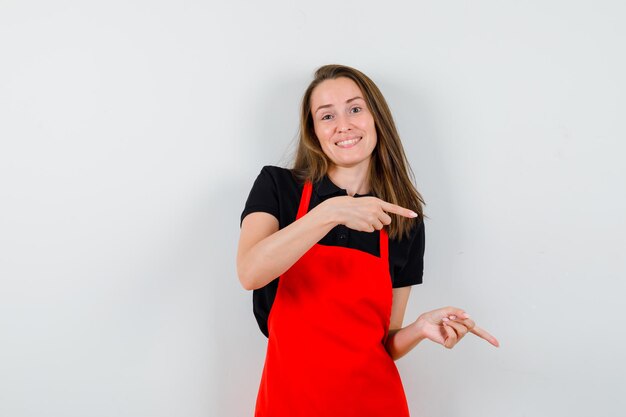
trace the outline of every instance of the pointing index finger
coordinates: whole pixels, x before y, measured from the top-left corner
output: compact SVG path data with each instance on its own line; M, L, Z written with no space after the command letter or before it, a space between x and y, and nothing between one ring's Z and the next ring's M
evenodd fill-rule
M479 326L474 326L474 328L470 330L472 333L482 338L487 341L491 344L496 347L499 347L499 343L497 339L493 336L483 329L478 327Z
M404 217L410 218L414 218L418 216L418 214L414 212L413 211L397 205L383 201L382 207L385 212L389 212L400 215Z

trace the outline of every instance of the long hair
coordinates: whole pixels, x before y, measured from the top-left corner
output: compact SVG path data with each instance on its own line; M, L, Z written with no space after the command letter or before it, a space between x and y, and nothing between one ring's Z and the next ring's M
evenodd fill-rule
M301 105L299 136L298 144L292 172L301 181L307 180L314 182L321 180L327 173L331 163L328 157L324 154L314 130L310 101L313 90L323 81L343 77L348 78L355 82L363 94L367 105L374 118L377 137L377 143L372 155L369 167L369 182L371 193L382 200L414 210L422 220L424 200L413 184L414 175L408 162L389 108L382 94L373 81L360 71L350 67L339 65L325 65L316 70L313 81L309 85L304 94ZM416 219L410 219L390 213L392 219L388 232L391 238L400 240L408 234Z

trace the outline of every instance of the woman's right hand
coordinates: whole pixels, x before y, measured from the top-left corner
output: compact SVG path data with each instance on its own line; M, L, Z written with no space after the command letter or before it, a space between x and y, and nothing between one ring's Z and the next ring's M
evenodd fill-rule
M388 213L392 213L409 218L413 218L418 217L416 213L408 209L385 201L375 197L362 197L342 196L328 199L319 205L320 209L328 210L329 214L337 224L342 224L351 229L366 232L373 232L376 230L380 230L386 225L391 224L391 218Z

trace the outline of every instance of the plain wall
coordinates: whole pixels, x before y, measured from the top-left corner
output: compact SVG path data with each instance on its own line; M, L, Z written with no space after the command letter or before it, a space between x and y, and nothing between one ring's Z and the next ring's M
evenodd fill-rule
M626 6L621 1L373 1L30 1L0 1L0 413L7 417L133 416L252 416L267 343L253 319L251 297L239 284L234 266L240 214L251 185L263 165L288 165L297 131L299 99L317 66L338 62L360 68L378 84L391 106L428 213L424 284L413 288L404 323L415 320L420 313L449 304L461 307L502 342L499 350L470 334L452 351L427 341L398 361L413 417L619 416L626 407L623 314L626 239L625 152L626 79Z

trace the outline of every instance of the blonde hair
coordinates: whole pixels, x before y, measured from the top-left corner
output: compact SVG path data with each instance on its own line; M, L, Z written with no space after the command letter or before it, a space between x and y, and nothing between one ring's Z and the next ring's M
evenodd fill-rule
M361 72L351 67L339 65L325 65L316 70L313 81L309 85L304 94L301 105L299 137L295 159L292 171L300 181L318 182L327 174L331 162L322 150L314 129L310 103L313 90L323 81L343 77L350 79L355 82L363 94L367 105L374 119L377 137L377 144L372 154L369 171L369 181L371 193L382 200L413 210L423 219L423 210L424 200L413 184L414 176L407 159L389 108L381 92L372 80ZM412 226L416 224L414 219L410 219L390 213L392 221L388 228L388 233L391 238L400 240L409 234Z

